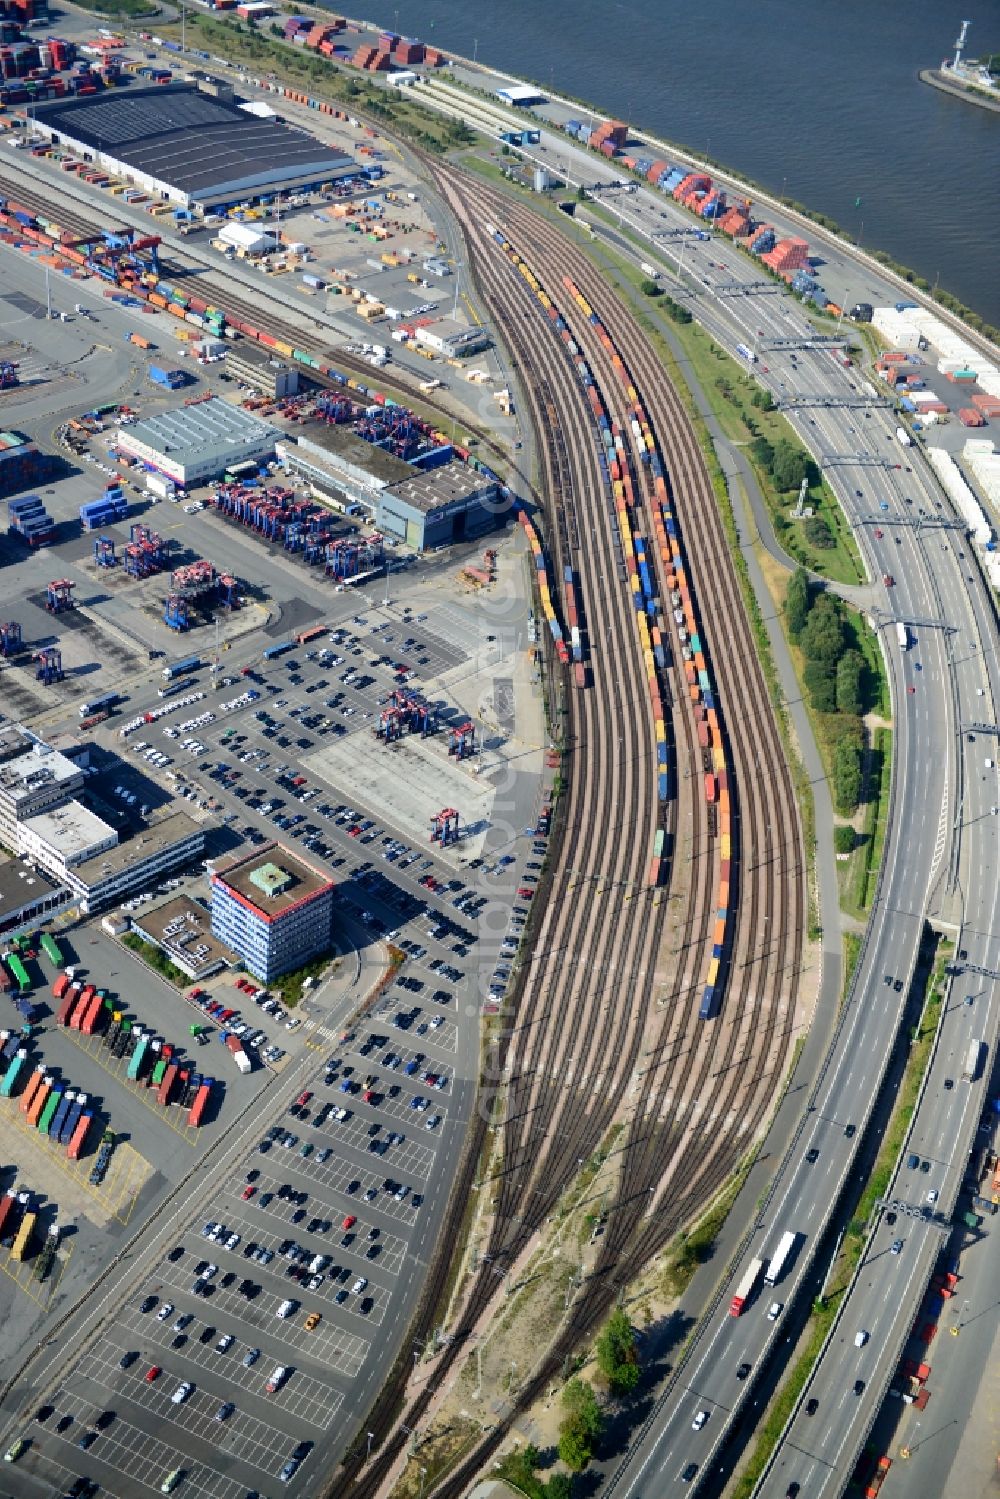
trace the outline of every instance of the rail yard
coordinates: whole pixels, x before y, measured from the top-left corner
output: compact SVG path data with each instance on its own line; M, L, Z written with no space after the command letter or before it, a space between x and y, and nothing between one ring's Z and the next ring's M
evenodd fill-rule
M595 201L618 193L618 227L595 237L653 277L672 274L685 305L778 401L822 462L871 579L852 594L880 645L897 743L882 871L853 977L840 993L841 932L809 933L816 879L784 705L774 705L727 516L692 415L665 373L646 321L561 220L445 155L407 144L399 165L320 190L318 219L351 191L375 240L378 177L422 184L419 233L441 257L422 284L460 272L471 324L450 322L441 338L496 345L485 381L510 381L498 419L481 389L438 379L351 330L386 318L303 303L233 260L231 271L159 217L146 237L135 189L110 206L82 171L55 211L52 162L0 161L0 260L20 256L16 284L45 264L81 286L80 325L118 344L121 311L160 340L188 322L210 338L189 403L277 413L275 457L142 491L98 421L75 422L57 383L31 437L42 447L57 416L64 446L113 478L80 522L105 533L80 553L73 466L44 492L11 502L9 544L23 553L0 643L0 809L13 831L0 876L5 941L2 1103L16 1123L0 1209L0 1295L12 1340L0 1406L13 1495L197 1491L218 1499L256 1499L271 1482L297 1493L460 1497L530 1430L609 1315L766 1147L756 1205L739 1196L722 1261L691 1302L691 1333L623 1446L593 1476L607 1493L722 1492L772 1392L822 1283L814 1261L835 1239L919 1005L929 929L945 944L945 1005L906 1143L865 1227L867 1248L836 1315L851 1332L825 1344L753 1491L769 1498L887 1480L902 1388L924 1409L931 1367L912 1360L995 1246L963 1195L977 1154L974 1206L997 1210L988 1095L995 1056L995 883L962 895L969 871L994 868L995 611L979 570L988 524L949 487L949 514L922 454L831 336L816 333L782 293L765 300L722 235L660 228L659 198L544 129L514 143ZM510 1307L580 1180L601 1171L600 1214L554 1323L439 1465L433 1441ZM461 490L486 484L494 507L482 535L454 521L425 549L411 523L389 541L355 500L358 462L385 488L423 485L446 513ZM147 340L128 333L107 392L125 435L145 367L155 419L177 416ZM215 381L248 345L298 371L309 398L242 398ZM288 439L346 419L351 428L331 499L294 469ZM129 532L128 568L115 572L116 529L137 499L175 501ZM60 893L59 837L97 851ZM479 99L464 114L491 141L512 112ZM403 301L409 226L397 224L389 278ZM464 118L458 86L430 79L428 106ZM339 132L375 160L376 129L339 113ZM80 798L49 813L39 788L54 776ZM19 291L4 299L26 319L59 317ZM16 904L39 860L47 892ZM898 1306L899 1266L922 1313ZM13 363L0 397L22 413ZM160 568L173 589L158 620Z

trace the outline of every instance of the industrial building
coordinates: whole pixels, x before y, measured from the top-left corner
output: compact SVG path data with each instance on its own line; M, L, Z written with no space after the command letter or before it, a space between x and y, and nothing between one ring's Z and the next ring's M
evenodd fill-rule
M428 325L416 327L415 338L418 343L448 358L459 358L479 351L490 346L491 340L485 328L463 324L452 318L445 317L436 320Z
M308 436L282 437L276 446L276 453L289 475L304 480L317 496L334 507L349 512L359 506L371 513L375 512L381 495L388 486L402 482L414 472L408 463L360 438L347 426L312 427Z
M201 905L185 896L173 896L150 905L133 915L131 925L142 938L161 949L169 960L194 982L201 982L222 969L239 965L239 957L233 950L218 941L210 929L210 914Z
M452 464L429 471L411 470L407 478L384 489L379 497L375 522L378 530L420 552L479 537L501 524L506 517L508 504L496 482L465 466Z
M171 812L122 842L119 831L79 798L93 770L81 765L19 725L8 725L0 735L0 843L20 856L25 866L53 882L42 897L50 910L72 903L92 912L116 902L169 871L186 866L204 852L204 831L186 812Z
M68 890L52 882L44 872L18 859L0 861L0 941L25 929L32 928L72 903L73 898Z
M273 355L266 349L246 339L237 344L227 344L226 349L226 370L233 378L272 399L279 399L295 395L298 391L298 368Z
M122 429L116 440L117 448L170 478L181 489L221 476L234 464L266 460L274 456L277 430L246 411L219 398L164 412Z
M249 971L265 984L331 950L335 884L282 846L270 845L211 874L212 930L217 939L238 954Z
M9 724L0 736L0 844L9 849L17 848L19 839L19 825L60 805L82 790L86 779L84 770L73 761L19 726Z
M198 213L283 192L308 189L356 174L359 169L348 155L325 146L304 131L244 112L235 102L181 82L43 102L33 107L33 127L40 135L69 147L88 161L158 197Z

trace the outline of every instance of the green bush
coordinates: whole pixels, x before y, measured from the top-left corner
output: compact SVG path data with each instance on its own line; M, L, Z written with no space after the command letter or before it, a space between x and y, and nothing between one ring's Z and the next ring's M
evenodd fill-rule
M626 1314L621 1308L616 1308L598 1336L595 1350L598 1367L607 1379L612 1392L619 1395L627 1393L634 1389L639 1380L640 1370L634 1331Z
M574 1378L567 1383L562 1394L562 1402L566 1413L559 1427L558 1451L561 1459L571 1471L578 1472L586 1468L591 1458L602 1428L602 1419L592 1387L580 1378Z
M855 829L848 824L840 824L836 826L834 835L835 849L838 854L849 854L853 852L856 840Z
M804 532L807 541L816 548L822 550L828 550L833 549L836 543L833 535L827 522L823 517L814 515L805 521Z
M784 608L789 633L793 639L797 640L805 627L810 611L810 594L808 574L800 565L795 571L788 583Z

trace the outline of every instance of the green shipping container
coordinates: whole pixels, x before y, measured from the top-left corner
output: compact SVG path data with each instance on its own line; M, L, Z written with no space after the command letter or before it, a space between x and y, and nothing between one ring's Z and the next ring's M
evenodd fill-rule
M47 1134L53 1118L63 1096L63 1090L58 1090L53 1089L38 1120L37 1131L43 1134Z
M159 1086L162 1080L168 1065L166 1059L161 1058L154 1067L151 1080L151 1086Z

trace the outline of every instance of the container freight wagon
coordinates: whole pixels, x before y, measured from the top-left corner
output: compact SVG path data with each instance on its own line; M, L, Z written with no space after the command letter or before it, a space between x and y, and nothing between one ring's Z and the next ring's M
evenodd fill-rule
M214 1079L205 1079L199 1089L189 1111L187 1122L188 1126L197 1126L201 1124L204 1112L210 1096L211 1090L214 1085Z
M54 939L48 932L41 934L40 944L42 949L55 967L61 968L63 963L63 957L58 945Z
M782 1276L798 1242L799 1234L794 1231L787 1231L782 1235L774 1254L770 1260L765 1277L765 1284L775 1286Z
M85 1112L80 1116L69 1143L67 1153L68 1158L72 1160L78 1160L93 1118L93 1113Z
M730 1308L730 1315L737 1318L744 1310L746 1305L753 1296L759 1285L765 1269L765 1261L759 1258L755 1258L748 1267L741 1279L731 1301Z
M36 1225L37 1213L31 1210L25 1213L11 1249L11 1258L19 1262L24 1260Z

